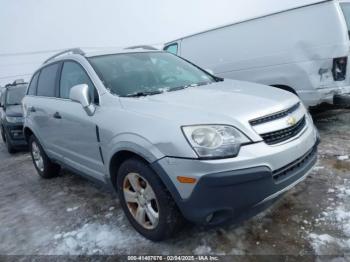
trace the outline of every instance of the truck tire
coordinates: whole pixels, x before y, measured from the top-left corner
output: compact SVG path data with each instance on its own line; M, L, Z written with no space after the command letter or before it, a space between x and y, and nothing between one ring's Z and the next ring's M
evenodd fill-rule
M335 95L334 98L334 102L333 100L334 105L340 106L343 107L350 107L350 94L344 94L340 95Z
M135 158L131 158L122 163L118 171L117 178L117 189L121 205L131 225L144 237L153 241L160 241L169 238L182 227L184 220L176 204L158 176L149 166L146 162Z

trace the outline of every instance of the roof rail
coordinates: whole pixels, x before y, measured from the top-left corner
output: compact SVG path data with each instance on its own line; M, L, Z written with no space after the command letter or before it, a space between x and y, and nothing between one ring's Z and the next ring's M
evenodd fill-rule
M153 50L158 50L157 48L147 45L139 45L135 46L128 47L125 49L138 49Z
M70 48L72 49L68 49L58 53L50 57L46 60L45 60L43 64L45 64L51 60L61 55L68 53L83 55L85 55L85 53L79 48Z

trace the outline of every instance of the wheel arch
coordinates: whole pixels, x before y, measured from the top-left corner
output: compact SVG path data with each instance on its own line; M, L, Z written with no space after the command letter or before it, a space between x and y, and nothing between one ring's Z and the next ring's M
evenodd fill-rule
M151 158L148 156L138 151L128 148L122 148L114 153L110 159L108 166L109 176L110 182L111 182L114 189L117 189L116 184L116 182L118 171L122 163L131 158L136 158L146 163L151 166L152 162L156 161L153 157Z
M295 89L290 86L286 85L276 84L272 84L274 85L270 85L270 86L278 88L292 93L298 96L299 96Z
M24 127L23 131L25 139L28 144L29 140L29 139L31 135L35 135L31 128L27 127Z

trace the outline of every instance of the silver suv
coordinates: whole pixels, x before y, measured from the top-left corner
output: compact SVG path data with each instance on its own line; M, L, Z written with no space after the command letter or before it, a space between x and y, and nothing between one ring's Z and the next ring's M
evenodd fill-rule
M305 178L316 162L317 154L318 134L310 116L298 97L286 91L251 83L228 80L216 77L186 60L166 52L137 48L111 52L84 52L79 49L68 50L51 58L34 73L23 102L24 112L24 132L29 145L35 167L41 177L50 178L58 174L61 166L112 186L117 190L121 204L128 219L135 229L144 236L155 241L167 238L181 226L184 219L201 224L216 225L266 205Z

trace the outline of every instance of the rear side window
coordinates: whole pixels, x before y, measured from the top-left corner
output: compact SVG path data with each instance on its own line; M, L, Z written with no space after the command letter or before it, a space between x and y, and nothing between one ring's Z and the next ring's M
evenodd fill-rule
M41 71L38 82L37 91L37 95L39 96L52 97L56 97L55 92L56 78L59 66L59 62L54 64L50 65L41 69Z
M171 53L176 55L178 51L178 45L176 42L175 44L171 44L171 45L165 47L164 50Z
M66 61L63 66L61 74L60 85L60 98L63 98L68 99L69 97L70 90L73 86L81 84L87 84L89 87L89 89L91 101L94 101L95 104L98 104L98 97L97 92L92 82L87 74L83 68L78 63L70 61Z
M27 94L29 95L33 95L35 96L37 91L37 87L39 72L37 72L33 77L31 82L28 88L28 90Z

